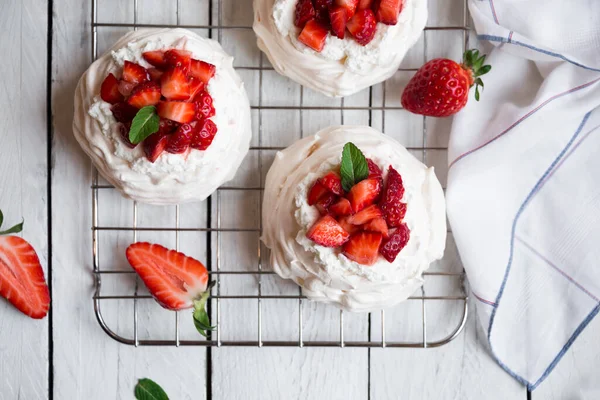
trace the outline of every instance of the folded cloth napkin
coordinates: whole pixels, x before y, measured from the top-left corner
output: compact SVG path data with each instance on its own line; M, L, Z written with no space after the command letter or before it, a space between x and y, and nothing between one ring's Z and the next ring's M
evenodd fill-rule
M458 249L466 270L473 294L478 299L477 312L484 326L493 356L506 371L533 391L548 375L573 342L600 309L600 81L600 0L468 0L479 41L491 43L492 50L487 60L493 69L484 78L485 88L479 103L471 99L467 107L454 118L449 148L449 170L447 190L448 214Z

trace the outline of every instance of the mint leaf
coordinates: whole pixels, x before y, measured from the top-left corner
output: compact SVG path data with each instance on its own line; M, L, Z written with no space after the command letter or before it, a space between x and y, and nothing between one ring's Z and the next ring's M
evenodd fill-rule
M369 173L368 164L364 155L353 143L349 142L343 147L342 159L340 168L341 178L343 189L347 192L357 183L367 178Z
M149 379L145 378L139 380L135 388L135 396L137 400L169 400L168 396L162 388L156 383Z
M208 314L206 310L206 303L210 295L211 289L214 285L216 281L212 281L208 286L206 290L202 295L199 300L194 300L194 309L193 316L194 324L197 330L202 336L207 337L208 334L207 331L211 331L215 329L215 326L210 326L210 320Z
M141 142L152 134L157 132L159 129L159 121L160 119L156 112L156 108L153 106L147 106L140 109L137 113L132 122L129 134L129 139L133 144L137 144Z
M4 235L8 234L17 233L21 232L23 229L24 221L22 221L22 222L4 231L0 231L0 235Z

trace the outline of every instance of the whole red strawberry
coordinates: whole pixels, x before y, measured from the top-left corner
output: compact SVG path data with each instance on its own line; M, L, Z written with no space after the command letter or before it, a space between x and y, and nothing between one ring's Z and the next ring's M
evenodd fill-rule
M413 113L427 116L440 117L445 117L455 114L467 104L470 88L475 85L475 99L479 101L479 87L483 88L484 84L480 77L491 70L491 66L484 64L486 55L479 56L479 50L469 50L465 53L462 65L450 59L435 59L428 62L421 67L409 82L402 95L402 106L407 110Z

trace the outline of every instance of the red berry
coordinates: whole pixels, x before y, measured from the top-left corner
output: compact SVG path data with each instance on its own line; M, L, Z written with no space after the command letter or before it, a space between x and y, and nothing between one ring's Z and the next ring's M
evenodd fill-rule
M212 78L215 74L217 68L213 65L199 60L191 59L191 68L189 72L190 76L200 80L206 85L207 85Z
M186 72L190 69L191 59L191 52L184 50L172 49L165 52L165 60L167 65L174 67L178 67L182 68Z
M176 122L169 119L161 118L160 117L159 124L159 132L166 134L170 134L175 132L178 128L180 124Z
M399 15L402 10L403 4L403 0L379 0L375 2L374 9L377 21L389 25L397 25Z
M373 219L364 225L363 228L366 231L374 232L378 232L382 234L385 239L389 236L389 232L387 224L383 218L382 217L378 217L378 218Z
M376 218L382 217L382 212L377 205L372 205L367 207L361 211L351 216L348 220L349 223L356 225L362 225Z
M125 145L129 147L130 148L134 148L138 145L132 143L129 138L129 135L131 124L130 122L126 123L121 123L119 127L120 133L120 135Z
M327 247L336 247L340 246L346 242L350 236L334 218L328 215L325 215L314 224L308 231L306 236L317 244Z
M369 173L368 178L373 178L382 179L382 172L378 165L372 160L368 158L367 159L368 166L369 170Z
M348 14L347 9L337 6L339 7L334 7L330 9L329 15L331 23L332 31L335 36L343 40L345 36L346 27L348 20Z
M359 0L358 6L357 9L360 10L367 9L371 8L374 2L374 0Z
M124 80L120 80L119 82L118 89L121 94L125 97L128 97L136 86L136 84L134 83L128 82Z
M397 227L401 225L407 210L407 205L401 201L404 194L404 188L401 176L391 165L389 168L387 179L387 184L380 203L380 207L384 215L384 217L389 227Z
M145 68L135 63L130 62L125 60L124 64L123 69L122 79L126 81L131 83L138 84L149 81L150 79L148 72Z
M361 226L351 224L348 220L351 216L343 216L338 218L338 222L343 229L351 235L361 230Z
M193 102L197 95L198 95L204 91L205 87L205 83L201 80L197 78L191 77L188 78L189 85L190 97L189 97Z
M139 110L125 102L115 103L111 108L111 111L113 115L118 122L124 123L131 122Z
M165 52L161 50L154 51L149 51L142 54L143 58L149 63L155 67L159 69L166 69L167 65L165 57Z
M340 176L334 172L330 172L318 180L320 181L320 183L328 189L332 193L340 196L344 194L342 187L341 180Z
M152 105L156 105L160 100L161 94L160 87L155 82L149 81L151 82L146 82L139 85L134 88L130 96L127 100L128 104L135 107L139 109L146 106Z
M316 17L316 13L315 9L311 0L299 0L296 6L295 15L295 19L294 24L299 28L304 28L307 22L308 22Z
M370 205L375 203L381 192L381 184L379 180L370 178L364 180L353 186L347 196L347 197L351 204L354 211L358 212Z
M204 118L209 118L215 115L215 109L213 105L213 100L209 93L205 91L198 94L194 100L195 104L196 112L196 119L200 120Z
M329 214L329 208L336 202L338 198L335 194L331 193L327 193L319 199L319 200L315 205L316 207L319 211L321 215Z
M396 230L389 238L384 241L380 249L380 252L387 261L393 262L402 249L406 246L410 238L410 231L406 224L402 224Z
M377 260L379 251L379 247L382 241L382 236L380 233L368 232L363 232L354 233L350 238L343 246L343 254L348 258L360 264L369 266L374 264Z
M347 18L350 19L354 16L358 6L359 2L359 0L335 0L333 5L345 8L347 11Z
M172 134L168 136L168 142L165 151L174 154L179 154L183 153L189 149L190 147L192 137L192 133L194 129L190 124L185 123L185 124L180 125L178 129Z
M148 69L148 72L151 80L160 84L161 78L164 72L163 71L158 69L159 68L152 68Z
M204 118L198 122L192 134L191 147L198 150L206 150L211 145L218 130L216 124L212 120Z
M104 80L101 86L101 99L109 103L114 104L123 101L123 95L119 91L119 82L115 76L110 72Z
M329 33L328 29L320 23L315 20L311 20L306 23L299 37L298 36L298 40L319 53L323 50L326 40L327 36Z
M186 73L182 67L172 67L163 74L161 78L161 91L163 96L168 100L188 100L190 97L190 87Z
M165 118L181 123L189 123L195 119L196 112L196 108L194 103L188 103L176 101L160 101L157 106L157 113L160 117Z
M347 27L348 30L353 36L358 43L364 46L371 42L375 35L376 29L376 20L373 11L369 9L359 10L348 22Z
M154 163L164 151L168 143L168 135L158 132L151 135L143 141L143 145L146 156L150 162Z
M321 184L318 179L313 185L309 192L307 197L308 203L308 205L315 205L319 200L322 197L330 191L322 184Z
M337 216L342 216L351 215L353 212L352 207L349 200L345 198L340 198L337 202L329 207L329 212L334 215Z

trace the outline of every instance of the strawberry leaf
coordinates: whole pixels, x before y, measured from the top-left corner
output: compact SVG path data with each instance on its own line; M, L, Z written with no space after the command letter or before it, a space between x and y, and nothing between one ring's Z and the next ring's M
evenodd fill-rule
M1 228L3 221L3 217L4 219L2 211L0 209L0 226Z
M0 235L5 235L14 233L18 233L22 231L23 229L24 221L22 221L22 222L4 231L0 231Z
M194 300L194 309L193 316L194 324L197 330L202 336L207 337L208 333L207 331L213 331L216 327L210 325L210 319L207 312L206 307L206 303L210 295L211 290L215 283L213 280L208 286L205 292L201 296L199 300Z
M129 134L129 139L132 144L138 144L151 135L159 130L159 123L160 119L156 112L156 108L153 106L147 106L140 109L137 113L132 122Z
M149 379L145 378L139 380L135 388L135 396L137 400L169 400L168 396L162 388L156 383Z
M341 178L343 189L348 193L352 187L359 182L367 178L369 173L368 164L364 155L353 143L350 142L345 144L342 155L342 159L340 168Z

